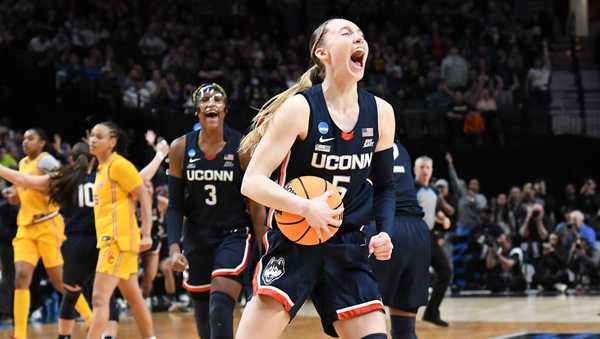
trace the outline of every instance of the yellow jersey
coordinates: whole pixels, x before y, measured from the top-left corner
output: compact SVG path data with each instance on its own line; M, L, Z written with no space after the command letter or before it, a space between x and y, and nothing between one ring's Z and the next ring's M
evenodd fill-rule
M20 206L17 218L17 222L18 226L27 226L47 220L58 214L59 206L50 202L49 196L36 190L21 187L17 186L17 192L20 202ZM40 171L39 164L40 160L47 156L52 156L45 152L41 152L37 157L33 159L26 157L20 160L19 165L19 172L31 175L44 175L41 169Z
M106 163L99 165L95 181L94 196L95 204L94 209L97 238L97 247L102 248L110 246L116 242L120 250L136 252L139 250L140 234L136 217L136 205L130 194L134 189L143 184L143 180L133 164L117 153L112 153Z

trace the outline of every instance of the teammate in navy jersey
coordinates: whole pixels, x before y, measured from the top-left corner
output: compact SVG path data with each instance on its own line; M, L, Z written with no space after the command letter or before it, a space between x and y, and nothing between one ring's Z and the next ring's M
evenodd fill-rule
M96 173L96 163L91 155L87 144L81 142L74 145L69 156L69 164L52 175L34 176L25 174L5 168L0 168L0 174L16 185L44 192L49 192L51 199L61 205L61 212L65 222L65 234L67 238L61 246L61 251L64 258L63 273L63 282L65 291L61 302L59 314L58 339L70 338L73 328L76 314L75 305L82 291L82 287L93 280L97 263L98 254L93 206L93 190ZM155 158L140 172L143 180L150 180L156 172L158 167L169 151L169 147L166 142L162 142L157 145L157 152ZM116 338L118 313L113 295L110 307L109 324L103 335L104 339Z
M152 195L152 222L153 222L151 234L152 240L152 247L146 251L141 253L142 264L144 273L142 280L142 296L148 300L152 289L154 281L158 272L161 249L163 244L162 239L166 234L164 224L164 214L160 213L161 206L165 210L164 206L169 202L165 196L159 196L152 183L153 182L148 181L144 183L149 195Z
M392 328L392 339L416 339L415 324L415 319L418 308L427 304L428 297L430 252L430 235L427 225L423 219L424 214L417 199L414 181L411 171L411 158L407 151L401 143L397 142L394 146L394 162L393 167L396 196L395 219L395 227L390 235L394 246L398 250L393 252L391 260L385 262L373 260L371 261L383 298L384 304L390 308Z
M227 96L223 88L216 84L205 84L197 88L192 95L201 129L180 137L173 141L169 162L169 206L167 212L167 229L173 270L179 271L188 270L184 275L184 286L193 298L197 329L201 338L233 338L233 308L242 288L241 279L250 259L252 242L250 224L254 224L255 230L261 236L263 232L265 213L264 208L250 201L247 208L246 200L240 193L243 172L248 158L237 154L242 134L224 125L224 118L227 112ZM184 216L186 217L184 233L182 229Z
M271 228L265 237L266 252L258 264L254 282L254 297L244 311L237 333L237 338L277 338L307 298L311 297L320 316L326 334L348 338L387 338L384 308L368 258L371 253L379 260L389 260L393 246L388 235L394 225L393 144L395 126L393 109L388 103L359 88L356 83L362 78L368 53L368 46L360 29L352 22L341 19L331 19L320 25L313 33L310 40L310 55L313 65L296 84L267 102L255 118L253 131L242 142L241 152L254 151L242 185L242 194L272 209L267 220ZM338 232L325 243L314 246L302 246L288 240L279 230L273 217L273 209L303 216L318 235L329 232L327 225L341 226ZM282 187L287 181L303 175L319 176L336 185L343 197L344 208L332 209L325 202L330 193L308 200L288 192ZM374 212L379 233L368 241L360 229L371 220ZM334 218L343 212L343 221ZM274 172L278 180L269 178ZM373 190L368 179L373 178Z

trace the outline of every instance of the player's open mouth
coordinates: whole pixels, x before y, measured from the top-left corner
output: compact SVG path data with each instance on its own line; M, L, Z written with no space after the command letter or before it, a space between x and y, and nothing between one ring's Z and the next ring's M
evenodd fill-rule
M353 65L359 68L362 68L364 64L364 61L365 51L361 49L355 51L351 54L351 58L350 58Z
M216 118L218 117L218 113L215 111L211 111L209 112L205 112L205 117L208 118Z

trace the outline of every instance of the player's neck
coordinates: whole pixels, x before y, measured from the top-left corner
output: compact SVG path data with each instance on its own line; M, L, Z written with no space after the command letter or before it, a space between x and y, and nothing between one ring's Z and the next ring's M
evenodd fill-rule
M108 152L105 154L97 154L96 157L98 161L99 164L104 164L108 161L110 157L114 152Z
M329 107L334 108L338 112L352 112L355 108L358 101L357 83L356 82L344 80L344 81L337 80L333 77L326 78L322 85L323 93Z
M200 133L200 134L198 142L199 142L199 146L203 144L208 145L216 145L224 141L224 136L223 127L219 127L221 128L213 129L203 129Z
M41 150L40 152L36 152L29 155L26 156L30 159L28 160L34 160L41 154Z

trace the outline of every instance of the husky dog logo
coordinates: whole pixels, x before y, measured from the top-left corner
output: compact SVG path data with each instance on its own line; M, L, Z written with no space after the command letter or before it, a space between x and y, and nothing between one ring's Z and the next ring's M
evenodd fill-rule
M285 272L285 261L283 257L278 258L274 257L269 260L263 272L263 280L265 284L270 285L274 281L280 278Z

